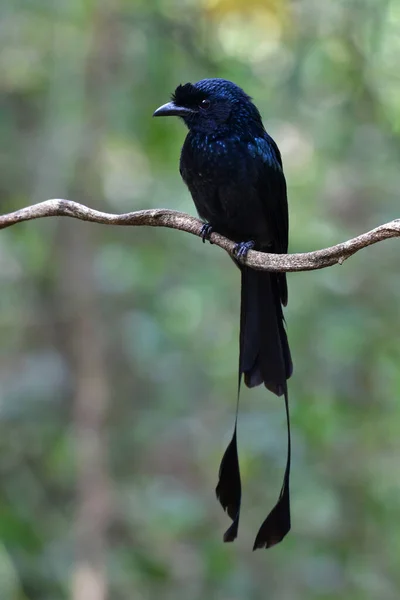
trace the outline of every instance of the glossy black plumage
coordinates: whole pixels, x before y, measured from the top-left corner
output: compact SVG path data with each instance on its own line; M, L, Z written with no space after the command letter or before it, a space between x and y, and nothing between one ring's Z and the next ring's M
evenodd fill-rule
M231 82L220 79L207 79L194 84L179 85L172 97L172 101L156 111L154 116L179 115L190 129L181 152L180 172L190 191L200 217L216 231L237 242L254 242L254 249L286 254L288 246L288 213L286 187L279 148L265 130L258 110L243 90ZM236 261L242 277L240 330L239 385L242 374L247 387L253 387L262 384L279 396L284 395L288 418L287 381L292 372L292 363L284 323L282 308L287 302L286 274L275 274L253 270ZM217 496L233 522L223 538L226 542L236 538L239 519L241 491L235 424L234 435L221 464ZM290 528L289 485L290 459L290 432L288 419L288 457L284 480L279 500L259 530L254 547L269 547L281 541Z

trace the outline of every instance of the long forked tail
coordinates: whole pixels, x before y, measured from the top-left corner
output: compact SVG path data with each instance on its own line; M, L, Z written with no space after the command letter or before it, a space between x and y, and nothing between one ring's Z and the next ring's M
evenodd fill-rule
M263 383L271 391L279 396L284 395L287 420L288 440L288 450L286 467L283 483L278 501L261 526L257 535L253 549L272 546L280 542L290 530L290 509L289 486L291 451L289 414L287 388L287 379L292 375L292 362L284 322L281 300L286 304L286 283L285 276L262 271L253 270L241 265L242 286L241 291L240 339L239 370L239 389L242 375L247 386L254 387ZM216 492L223 507L234 521L224 536L224 541L233 541L237 534L240 513L241 491L236 432L236 422L234 435L222 459L219 476L219 481Z
M249 387L254 387L263 383L271 391L279 396L283 395L286 387L286 381L292 373L292 362L284 322L281 300L281 286L282 276L267 272L254 270L247 267L241 267L242 280L241 293L240 337L240 352L239 365L240 373L244 375L245 384Z

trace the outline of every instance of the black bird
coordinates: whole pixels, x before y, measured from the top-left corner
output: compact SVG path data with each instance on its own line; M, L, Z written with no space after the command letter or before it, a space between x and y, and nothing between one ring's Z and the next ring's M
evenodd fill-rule
M245 266L245 257L249 249L286 254L288 246L288 213L286 185L280 152L275 142L265 131L259 111L242 89L233 83L222 79L206 79L193 84L179 85L172 96L172 100L155 111L154 116L177 116L182 118L189 130L182 149L180 161L180 173L191 194L200 217L204 220L203 242L214 230L236 242L236 262L241 272L240 354L239 359L239 389L242 374L246 385L250 388L262 384L275 394L285 398L288 433L288 451L286 469L279 499L258 532L253 549L272 546L281 541L290 529L289 477L290 471L290 429L288 405L287 380L292 375L292 362L284 322L282 307L287 304L287 286L285 274L257 271ZM233 541L237 535L241 498L241 484L238 459L236 431L237 411L233 437L222 459L216 492L221 504L233 521L224 536L224 541Z

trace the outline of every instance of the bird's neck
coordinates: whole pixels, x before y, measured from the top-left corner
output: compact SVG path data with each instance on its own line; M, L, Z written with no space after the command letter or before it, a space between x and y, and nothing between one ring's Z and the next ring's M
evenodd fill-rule
M262 127L255 127L250 125L246 126L232 126L232 124L226 124L213 129L208 130L192 128L190 129L187 138L194 144L204 145L219 141L225 142L247 140L262 135L264 131Z

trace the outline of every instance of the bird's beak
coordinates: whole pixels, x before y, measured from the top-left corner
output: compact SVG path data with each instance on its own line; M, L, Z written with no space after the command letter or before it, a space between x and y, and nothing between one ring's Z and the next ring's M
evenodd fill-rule
M179 116L183 117L193 113L193 110L189 108L181 106L177 106L173 101L165 104L161 106L153 113L153 117L164 116Z

